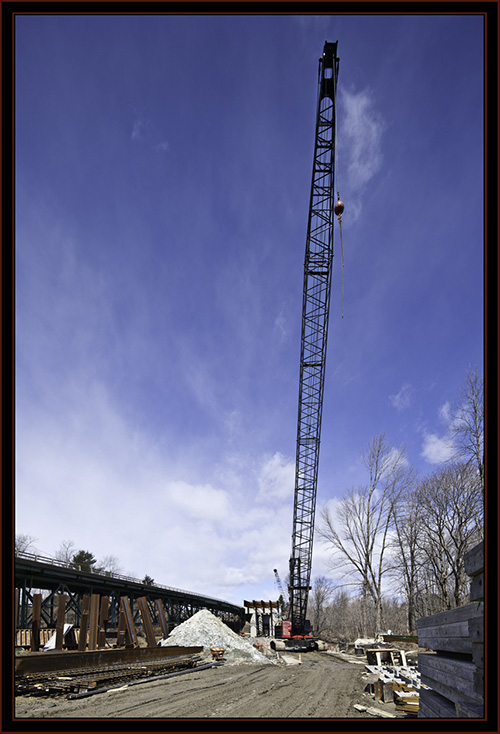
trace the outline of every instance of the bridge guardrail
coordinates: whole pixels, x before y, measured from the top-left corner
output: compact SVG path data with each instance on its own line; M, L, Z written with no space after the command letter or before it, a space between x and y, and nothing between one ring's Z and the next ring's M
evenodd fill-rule
M141 584L147 588L158 588L177 592L186 595L193 596L225 604L232 604L225 600L186 590L157 583L156 582L152 585L145 584L139 579L109 571L105 571L90 568L84 570L98 576L105 576L129 582ZM83 570L80 566L76 566L70 562L62 561L62 560L39 554L35 554L24 551L15 551L15 556L17 557L36 562L46 563L73 570Z

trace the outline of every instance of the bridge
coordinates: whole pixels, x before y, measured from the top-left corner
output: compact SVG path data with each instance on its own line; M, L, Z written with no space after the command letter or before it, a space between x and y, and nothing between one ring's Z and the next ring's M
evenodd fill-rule
M186 620L201 609L206 609L220 618L235 631L240 631L245 622L245 609L223 600L159 584L148 585L137 579L114 573L82 570L55 559L28 553L20 553L15 556L14 572L16 599L16 629L28 629L32 621L33 594L42 591L41 621L49 628L56 628L58 596L66 595L67 620L79 627L82 611L82 601L85 596L96 594L109 597L108 626L113 628L118 626L121 597L129 598L134 620L138 622L139 614L137 599L145 598L154 624L159 624L157 604L161 603L170 629Z

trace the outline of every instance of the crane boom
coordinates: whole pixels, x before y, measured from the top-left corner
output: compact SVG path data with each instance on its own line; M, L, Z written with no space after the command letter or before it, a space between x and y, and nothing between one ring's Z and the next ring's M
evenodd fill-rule
M333 258L334 184L336 95L339 62L336 43L325 42L323 54L319 61L318 93L315 141L304 269L299 391L293 524L289 587L291 636L302 636L308 633L306 615L312 563L312 554L325 372Z

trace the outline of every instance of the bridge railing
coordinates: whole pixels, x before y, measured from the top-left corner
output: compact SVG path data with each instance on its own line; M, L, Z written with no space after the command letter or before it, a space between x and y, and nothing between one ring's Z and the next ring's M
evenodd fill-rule
M156 588L163 589L216 602L226 604L230 603L224 600L174 587L163 585L155 582L154 584L144 584L142 580L132 577L110 571L104 571L98 568L96 569L89 568L83 569L69 561L65 561L51 557L39 554L35 554L24 551L15 551L15 556L21 558L31 561L44 563L65 568L93 573L97 576L111 577L123 581L141 584L147 588Z

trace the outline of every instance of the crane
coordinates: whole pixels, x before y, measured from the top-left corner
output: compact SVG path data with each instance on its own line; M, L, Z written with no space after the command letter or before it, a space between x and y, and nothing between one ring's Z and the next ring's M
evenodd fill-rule
M282 606L281 613L286 615L288 606L288 596L285 591L280 577L277 569L273 569L277 586L280 593L280 598L282 601Z
M340 198L334 206L334 185L336 113L336 96L339 62L336 43L326 41L319 62L316 128L304 267L299 389L292 547L289 565L289 619L282 622L281 635L287 649L319 649L313 637L310 624L306 617L311 571L324 386L333 258L333 236L334 214L341 215L343 208ZM275 649L284 648L274 643Z

